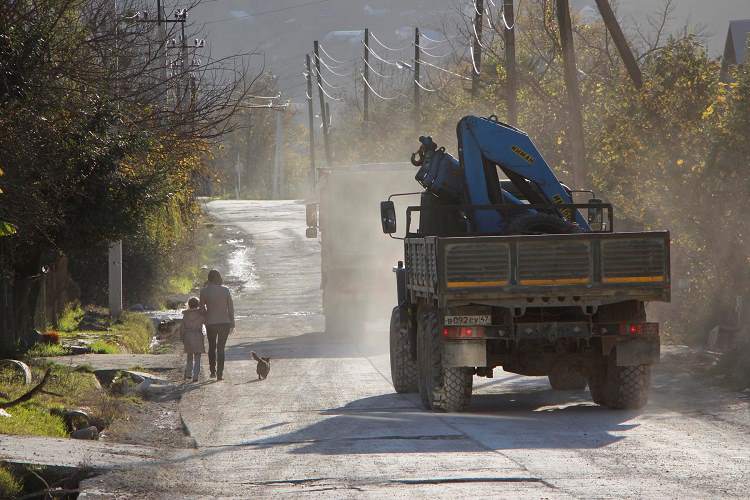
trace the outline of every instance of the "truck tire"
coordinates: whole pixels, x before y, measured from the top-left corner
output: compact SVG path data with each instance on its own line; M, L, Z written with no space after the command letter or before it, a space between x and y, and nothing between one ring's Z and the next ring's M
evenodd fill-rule
M394 388L397 393L413 393L418 392L418 376L417 363L411 358L411 339L407 332L401 332L401 311L399 307L394 307L392 311L390 326L390 362L392 381Z
M420 315L418 323L417 341L419 376L419 390L421 399L425 408L437 411L452 412L462 411L467 408L471 400L473 377L473 369L465 367L444 368L442 364L442 353L441 328L439 314L435 309L430 308Z
M594 403L601 406L606 406L606 392L605 388L606 382L606 366L603 362L595 366L591 367L587 377L589 389Z
M578 226L568 221L562 219L554 215L541 213L532 213L517 216L511 219L505 230L505 234L510 235L557 234L567 234L579 232Z
M555 390L583 390L586 388L587 382L586 378L582 374L568 366L563 365L554 367L552 371L548 375L548 379L551 387Z
M613 409L640 409L647 403L650 386L651 365L625 366L615 366L615 355L610 355L608 359L605 387L606 406Z

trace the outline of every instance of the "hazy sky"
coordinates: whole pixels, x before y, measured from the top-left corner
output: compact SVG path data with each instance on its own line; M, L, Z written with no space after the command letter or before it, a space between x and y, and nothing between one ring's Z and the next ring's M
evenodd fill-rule
M346 62L336 70L351 76L357 69L354 64L361 48L359 31L367 25L387 46L400 47L410 43L413 27L417 25L426 30L440 31L445 19L456 18L459 9L472 9L470 1L458 0L205 0L191 12L191 20L196 23L205 22L206 38L214 57L260 49L265 53L267 63L278 77L285 93L298 101L305 95L302 75L305 53L311 51L313 40L319 39L332 55ZM676 29L687 24L705 26L707 44L712 55L719 55L722 51L730 19L750 19L750 0L673 0L676 9L671 28ZM659 0L619 0L618 5L619 15L627 29L635 23L644 24L648 15L658 10L663 3ZM594 0L570 0L574 10L596 13ZM408 57L406 48L403 55L393 54L394 58ZM385 56L392 54L380 47L379 52Z

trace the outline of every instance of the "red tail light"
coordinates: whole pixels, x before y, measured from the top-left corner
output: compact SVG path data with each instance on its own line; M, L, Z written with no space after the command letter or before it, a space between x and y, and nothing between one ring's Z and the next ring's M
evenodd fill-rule
M485 338L485 331L484 327L480 326L470 326L458 327L452 326L454 327L443 327L443 336L447 338Z
M653 336L659 334L659 324L654 322L648 322L644 323L620 323L620 335L639 336Z

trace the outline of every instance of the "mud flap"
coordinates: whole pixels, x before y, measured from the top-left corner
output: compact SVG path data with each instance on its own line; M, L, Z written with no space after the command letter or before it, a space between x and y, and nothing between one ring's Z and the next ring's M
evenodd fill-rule
M660 343L658 337L653 339L634 339L617 343L615 351L616 355L616 366L633 366L654 364L659 362L660 354Z
M442 358L443 366L447 368L454 367L484 367L487 365L486 354L486 342L483 340L472 340L470 341L457 341L443 342L443 356Z

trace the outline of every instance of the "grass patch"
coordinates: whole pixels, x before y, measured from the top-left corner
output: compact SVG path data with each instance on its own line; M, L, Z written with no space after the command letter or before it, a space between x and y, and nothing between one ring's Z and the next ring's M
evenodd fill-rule
M120 352L120 349L118 345L104 340L94 340L90 345L92 353L99 354L116 354Z
M189 275L176 276L169 279L166 292L172 294L189 294L194 287L195 283L195 277L192 271Z
M0 465L0 498L14 498L20 495L22 491L23 485L6 466Z
M63 332L72 332L78 328L85 314L85 312L79 302L74 302L67 305L57 322L57 329Z
M143 314L128 312L124 312L120 319L120 321L112 325L111 333L114 333L117 337L117 342L125 348L130 353L150 353L151 340L155 333L155 331L152 320Z
M111 395L101 390L94 375L86 370L81 370L53 363L33 365L32 370L36 382L40 379L46 366L52 369L51 373L43 393L39 393L31 400L12 407L7 410L11 417L0 417L0 434L27 435L58 437L67 437L67 430L62 417L52 413L53 409L72 408L85 408L98 427L106 427L115 419L125 414L128 406L134 405L131 397L120 397ZM12 400L28 390L29 386L24 386L14 369L0 370L0 391L6 393Z
M32 358L39 357L46 357L63 356L69 354L69 351L64 347L58 344L36 343L33 347L26 352L27 356Z

